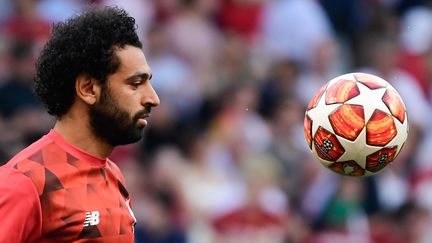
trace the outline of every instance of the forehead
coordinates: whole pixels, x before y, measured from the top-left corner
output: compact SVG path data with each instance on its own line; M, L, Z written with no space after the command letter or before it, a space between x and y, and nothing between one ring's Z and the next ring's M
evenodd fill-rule
M123 48L116 49L115 54L119 60L120 64L118 70L114 75L118 74L121 75L130 75L136 73L146 73L150 74L151 72L150 68L148 64L143 51L139 48L133 46L127 45Z

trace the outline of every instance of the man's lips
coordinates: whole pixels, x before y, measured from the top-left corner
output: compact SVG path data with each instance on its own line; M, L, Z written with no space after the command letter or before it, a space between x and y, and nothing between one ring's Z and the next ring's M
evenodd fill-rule
M146 126L148 122L147 119L149 116L150 118L150 113L145 113L139 116L138 117L137 121L144 126Z

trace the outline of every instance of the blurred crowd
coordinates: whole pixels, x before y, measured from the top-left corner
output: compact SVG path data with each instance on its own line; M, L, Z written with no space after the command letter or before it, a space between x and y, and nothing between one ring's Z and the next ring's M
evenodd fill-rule
M17 152L51 129L54 121L41 106L32 91L35 59L50 34L51 24L66 19L91 5L117 5L126 9L136 20L146 56L153 73L153 84L161 99L161 105L154 110L144 138L140 143L117 148L111 157L122 169L132 195L134 211L138 221L136 228L136 242L173 243L278 243L370 243L432 243L432 165L432 127L429 123L432 119L432 3L424 0L121 0L0 0L0 164L4 163ZM389 81L401 94L407 107L410 126L409 137L401 153L391 166L375 176L364 178L352 178L337 175L324 168L312 155L304 139L303 126L305 108L315 93L325 82L343 73L363 71L375 74Z

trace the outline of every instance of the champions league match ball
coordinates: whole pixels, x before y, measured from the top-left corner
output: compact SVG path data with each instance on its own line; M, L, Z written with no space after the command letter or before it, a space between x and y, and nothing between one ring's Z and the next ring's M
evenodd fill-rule
M408 125L406 109L403 101L399 94L388 82L381 78L370 74L362 73L349 73L334 78L320 88L308 105L304 120L304 130L306 141L314 156L327 168L339 174L358 177L369 176L377 173L393 162L401 150L408 136Z

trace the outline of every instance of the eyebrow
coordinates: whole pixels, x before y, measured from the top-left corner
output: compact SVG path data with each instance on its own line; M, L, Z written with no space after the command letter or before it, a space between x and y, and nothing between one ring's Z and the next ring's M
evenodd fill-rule
M139 77L144 80L151 80L152 78L152 74L141 72L137 72L127 78L125 79L127 80L131 80L137 77Z

